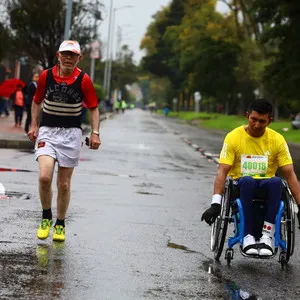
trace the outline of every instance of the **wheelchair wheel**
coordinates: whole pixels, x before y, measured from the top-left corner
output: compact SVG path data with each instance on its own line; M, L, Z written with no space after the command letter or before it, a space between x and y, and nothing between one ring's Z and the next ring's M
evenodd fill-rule
M214 253L214 257L217 261L219 259L222 253L226 236L229 220L230 210L231 204L230 206L232 187L232 180L228 179L226 182L221 205L221 212L214 223L213 222L211 233L211 249Z
M294 202L293 198L289 193L288 196L286 200L285 201L285 210L282 217L281 222L281 237L286 243L286 248L287 246L286 252L285 259L287 263L294 252L295 238L295 219Z

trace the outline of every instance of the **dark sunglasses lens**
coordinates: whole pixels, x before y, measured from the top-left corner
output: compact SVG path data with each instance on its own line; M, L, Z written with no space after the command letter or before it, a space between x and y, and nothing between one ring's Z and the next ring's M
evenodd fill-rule
M64 51L66 52L61 52L61 55L64 57L70 56L71 57L76 57L79 55L75 53L70 51Z

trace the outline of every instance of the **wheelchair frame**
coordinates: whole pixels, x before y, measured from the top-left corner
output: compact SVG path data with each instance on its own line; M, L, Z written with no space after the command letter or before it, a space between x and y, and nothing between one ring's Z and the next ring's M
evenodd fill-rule
M280 201L278 212L276 217L275 226L274 242L275 248L274 254L270 256L247 255L242 250L242 246L244 235L244 215L241 200L237 197L233 197L233 181L231 178L227 178L224 190L222 197L221 210L220 214L212 225L211 236L211 249L214 253L214 257L217 261L221 256L226 238L226 235L229 224L234 223L233 230L234 235L228 238L227 241L228 247L225 253L225 259L229 266L234 254L233 246L239 244L240 251L244 256L265 259L274 257L277 253L279 247L281 250L279 256L279 261L283 267L287 264L294 251L295 237L295 213L294 206L295 200L293 198L286 182L282 179L282 193L283 197ZM264 201L260 199L259 201Z

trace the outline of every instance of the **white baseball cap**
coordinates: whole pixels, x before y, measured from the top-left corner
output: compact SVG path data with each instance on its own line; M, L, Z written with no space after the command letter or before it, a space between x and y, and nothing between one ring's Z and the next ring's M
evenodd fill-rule
M70 40L66 40L61 43L58 51L61 52L66 51L70 51L76 53L76 54L80 54L81 52L80 46L78 42L76 41Z

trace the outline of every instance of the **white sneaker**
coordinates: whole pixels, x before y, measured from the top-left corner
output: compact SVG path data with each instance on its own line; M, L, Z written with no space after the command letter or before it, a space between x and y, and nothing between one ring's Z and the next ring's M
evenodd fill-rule
M243 246L242 248L244 253L248 255L257 255L258 253L258 251L255 239L253 235L248 234L243 240Z
M259 255L262 256L270 256L274 254L274 245L273 240L270 236L266 235L263 235L260 240L259 245L260 243Z

